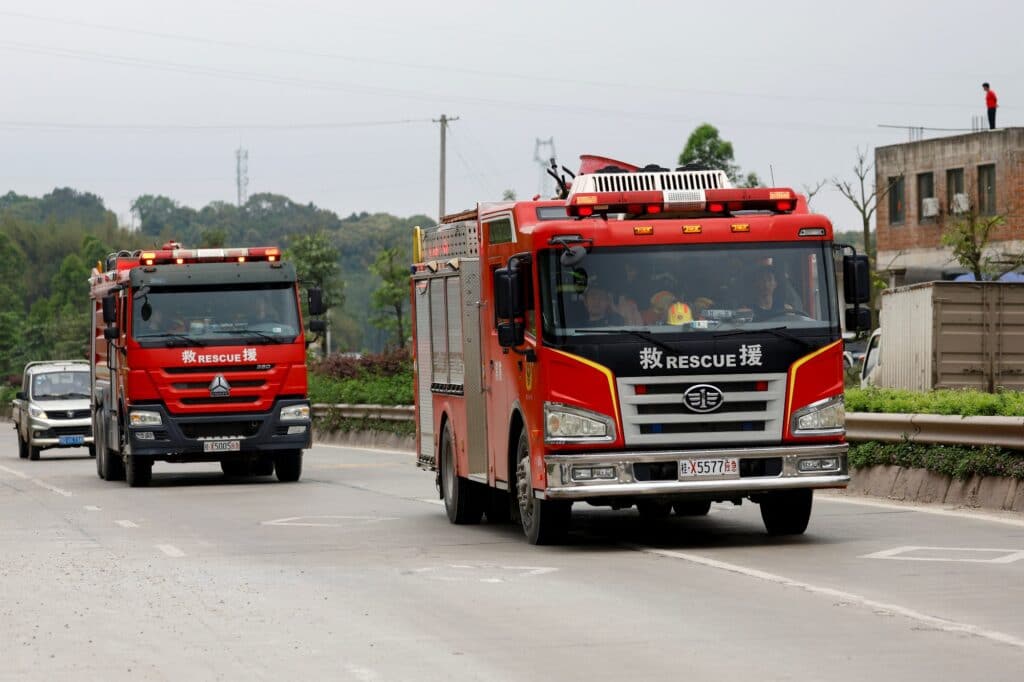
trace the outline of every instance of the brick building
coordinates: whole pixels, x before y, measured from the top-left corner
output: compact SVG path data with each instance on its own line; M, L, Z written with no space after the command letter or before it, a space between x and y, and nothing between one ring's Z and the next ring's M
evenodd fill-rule
M876 187L882 188L892 184L892 190L877 203L876 222L878 255L876 267L894 285L937 279L951 279L965 271L952 256L951 250L941 245L941 235L948 222L976 207L980 215L1002 215L1007 221L994 231L990 242L995 252L1024 250L1024 128L1006 128L880 147L875 150Z

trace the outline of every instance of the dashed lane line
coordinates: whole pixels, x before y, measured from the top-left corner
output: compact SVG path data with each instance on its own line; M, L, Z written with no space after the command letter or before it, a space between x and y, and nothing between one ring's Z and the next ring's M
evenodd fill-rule
M794 588L849 604L853 604L877 613L884 613L902 617L944 632L966 634L1019 648L1024 650L1024 639L1003 632L987 629L971 624L954 621L927 614L895 604L877 601L860 595L831 588L815 585L783 576L718 560L692 553L638 546L630 546L631 548L644 553L685 561L710 568L737 574L790 588Z
M84 508L86 511L95 512L101 511L101 508L97 506L93 505L85 505Z
M185 553L180 549L172 545L166 544L156 545L156 548L169 557L176 558L185 556Z
M129 520L115 520L116 524L124 528L138 528L138 525L133 522Z
M29 481L39 487L49 491L69 498L73 493L30 476L15 469L0 465L0 470L4 471L20 479Z

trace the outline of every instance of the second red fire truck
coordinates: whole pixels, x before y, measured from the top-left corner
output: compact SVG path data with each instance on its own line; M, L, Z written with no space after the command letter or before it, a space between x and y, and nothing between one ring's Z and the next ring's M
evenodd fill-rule
M867 260L834 243L829 219L809 212L803 198L787 188L733 188L722 171L639 167L599 157L584 157L580 173L563 186L565 199L484 204L417 233L411 290L416 361L416 416L419 466L437 471L439 490L452 523L517 519L531 544L558 542L567 531L573 503L637 508L644 517L705 514L713 501L756 501L769 534L804 533L811 513L813 490L848 485L843 402L843 327L854 331L867 326Z
M149 484L154 462L220 462L225 475L276 475L280 481L298 481L302 468L302 451L311 445L311 414L307 395L306 350L295 268L282 260L279 248L185 249L172 241L158 250L112 253L91 275L92 319L92 415L98 475L105 480L127 480L132 487ZM320 291L310 288L308 309L313 316L323 312ZM312 320L309 328L322 331L323 321Z

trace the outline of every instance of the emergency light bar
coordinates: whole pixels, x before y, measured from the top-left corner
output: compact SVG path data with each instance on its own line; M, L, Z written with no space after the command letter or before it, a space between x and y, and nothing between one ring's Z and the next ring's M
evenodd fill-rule
M280 259L280 249L276 247L256 247L252 248L213 248L197 249L165 248L154 251L144 251L139 254L139 262L143 265L196 263L203 262L215 262L276 261ZM168 243L165 247L173 245Z
M797 195L789 188L733 188L723 171L703 171L596 173L578 176L574 181L567 200L567 211L570 216L584 217L599 213L656 214L664 212L687 212L721 214L748 210L753 211L792 212L797 206Z

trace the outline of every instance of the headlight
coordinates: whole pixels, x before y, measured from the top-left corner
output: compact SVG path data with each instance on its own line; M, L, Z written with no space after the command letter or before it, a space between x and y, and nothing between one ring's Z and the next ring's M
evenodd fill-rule
M308 404L300 404L283 407L280 412L280 419L283 421L288 421L309 420L310 416L310 408Z
M162 424L161 414L159 412L147 411L131 411L129 417L130 426L158 426Z
M39 419L47 419L46 411L34 406L29 406L29 413L31 417Z
M558 403L544 403L545 428L545 443L591 442L608 442L615 439L614 420L609 416L587 410Z
M845 416L844 401L842 396L837 396L813 403L795 412L792 417L791 428L794 436L803 436L837 435L845 432Z

